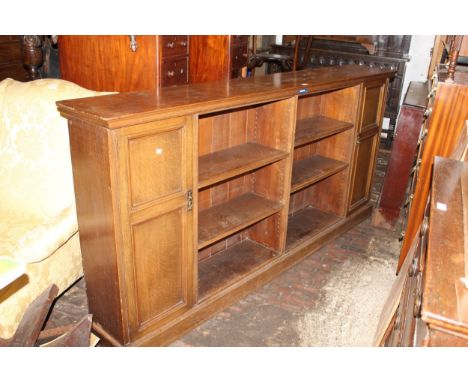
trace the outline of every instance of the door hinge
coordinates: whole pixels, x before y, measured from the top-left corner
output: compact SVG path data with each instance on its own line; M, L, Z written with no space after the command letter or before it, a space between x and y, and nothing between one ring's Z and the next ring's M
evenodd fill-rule
M193 194L192 190L188 190L187 193L187 211L191 211L193 208Z

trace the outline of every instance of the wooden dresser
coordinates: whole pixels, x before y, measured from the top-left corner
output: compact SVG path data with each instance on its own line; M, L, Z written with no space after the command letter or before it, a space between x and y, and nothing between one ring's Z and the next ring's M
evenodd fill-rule
M124 93L99 97L57 102L60 113L69 120L72 160L81 245L89 305L98 333L112 343L122 345L163 345L171 342L215 313L266 282L330 240L369 216L372 208L369 200L388 81L395 72L363 67L318 68L316 69L241 79L162 88L155 92Z
M395 300L394 306L398 303L397 307L380 342L383 346L468 346L468 265L468 252L467 248L468 232L468 162L459 161L436 156L434 164L434 172L431 195L419 233L413 244L399 276L402 288L401 297Z
M59 40L59 48L60 68L62 79L68 80L86 88L99 91L112 91L125 92L143 90L152 90L165 86L184 84L188 84L188 62L189 40L187 35L143 36L134 36L136 45L132 45L131 36L115 35L81 36L77 35L60 35Z

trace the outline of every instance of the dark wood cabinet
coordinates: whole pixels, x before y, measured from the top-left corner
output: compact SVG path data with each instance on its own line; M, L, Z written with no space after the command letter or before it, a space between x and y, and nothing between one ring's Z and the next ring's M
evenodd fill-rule
M136 46L132 49L131 36L101 35L97 36L61 35L59 39L59 54L61 75L63 79L68 80L86 88L99 91L114 91L123 92L145 90L152 90L165 86L188 83L188 65L189 43L188 36L135 36Z
M132 36L136 44L132 50L131 36L64 36L59 36L59 51L61 75L63 79L74 82L86 88L99 91L116 91L121 92L151 90L169 86L242 77L246 72L249 37L244 35L189 35Z
M372 181L372 172L350 179L355 168L374 168L376 149L365 144L356 145L362 110L375 127L362 133L378 136L385 89L392 72L372 69L343 67L332 72L327 68L246 79L214 81L184 86L169 87L160 92L123 93L79 100L59 101L58 106L61 114L68 119L82 253L89 304L97 330L114 345L163 345L169 343L210 316L286 269L325 243L369 216L372 208L366 199L348 211L350 188L357 189L358 183Z

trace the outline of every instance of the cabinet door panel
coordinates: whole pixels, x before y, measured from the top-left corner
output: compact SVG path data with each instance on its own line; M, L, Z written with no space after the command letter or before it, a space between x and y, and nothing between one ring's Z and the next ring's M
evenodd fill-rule
M128 143L129 157L129 169L131 198L132 206L136 207L141 204L169 196L182 190L183 182L181 164L183 161L183 136L182 132L183 126L179 126L172 130L153 134L146 136L129 139Z
M383 104L382 99L384 95L385 85L381 82L376 83L370 83L365 85L364 90L363 102L364 102L363 106L359 131L364 132L371 129L376 127L380 127L381 121Z
M123 297L127 305L129 334L131 340L137 339L166 323L187 310L194 302L196 276L194 243L196 239L193 212L197 208L189 205L188 200L193 188L194 180L193 121L191 117L182 117L123 128L116 132L118 136L117 154L119 158L120 209L123 248L122 273L126 287Z
M132 226L134 268L136 276L135 282L138 316L138 321L141 325L150 320L182 305L188 301L185 295L183 264L184 251L183 244L184 209L180 208L169 212L142 223Z
M370 196L372 177L375 163L377 146L379 141L379 134L374 134L357 142L355 150L353 175L352 180L350 203L349 211L355 209L369 200Z

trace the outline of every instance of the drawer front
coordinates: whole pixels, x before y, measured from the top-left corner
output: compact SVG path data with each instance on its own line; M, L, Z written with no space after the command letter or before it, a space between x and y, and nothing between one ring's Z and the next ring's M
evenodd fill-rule
M2 44L0 48L0 63L9 62L17 62L21 64L22 64L21 49L20 44L21 43L12 41L13 42L8 42L2 43Z
M173 35L161 36L162 49L163 59L171 57L179 56L188 54L188 36L184 35L185 36Z
M182 58L169 60L164 60L162 64L161 81L161 86L168 86L186 84L188 83L188 60L187 56Z

